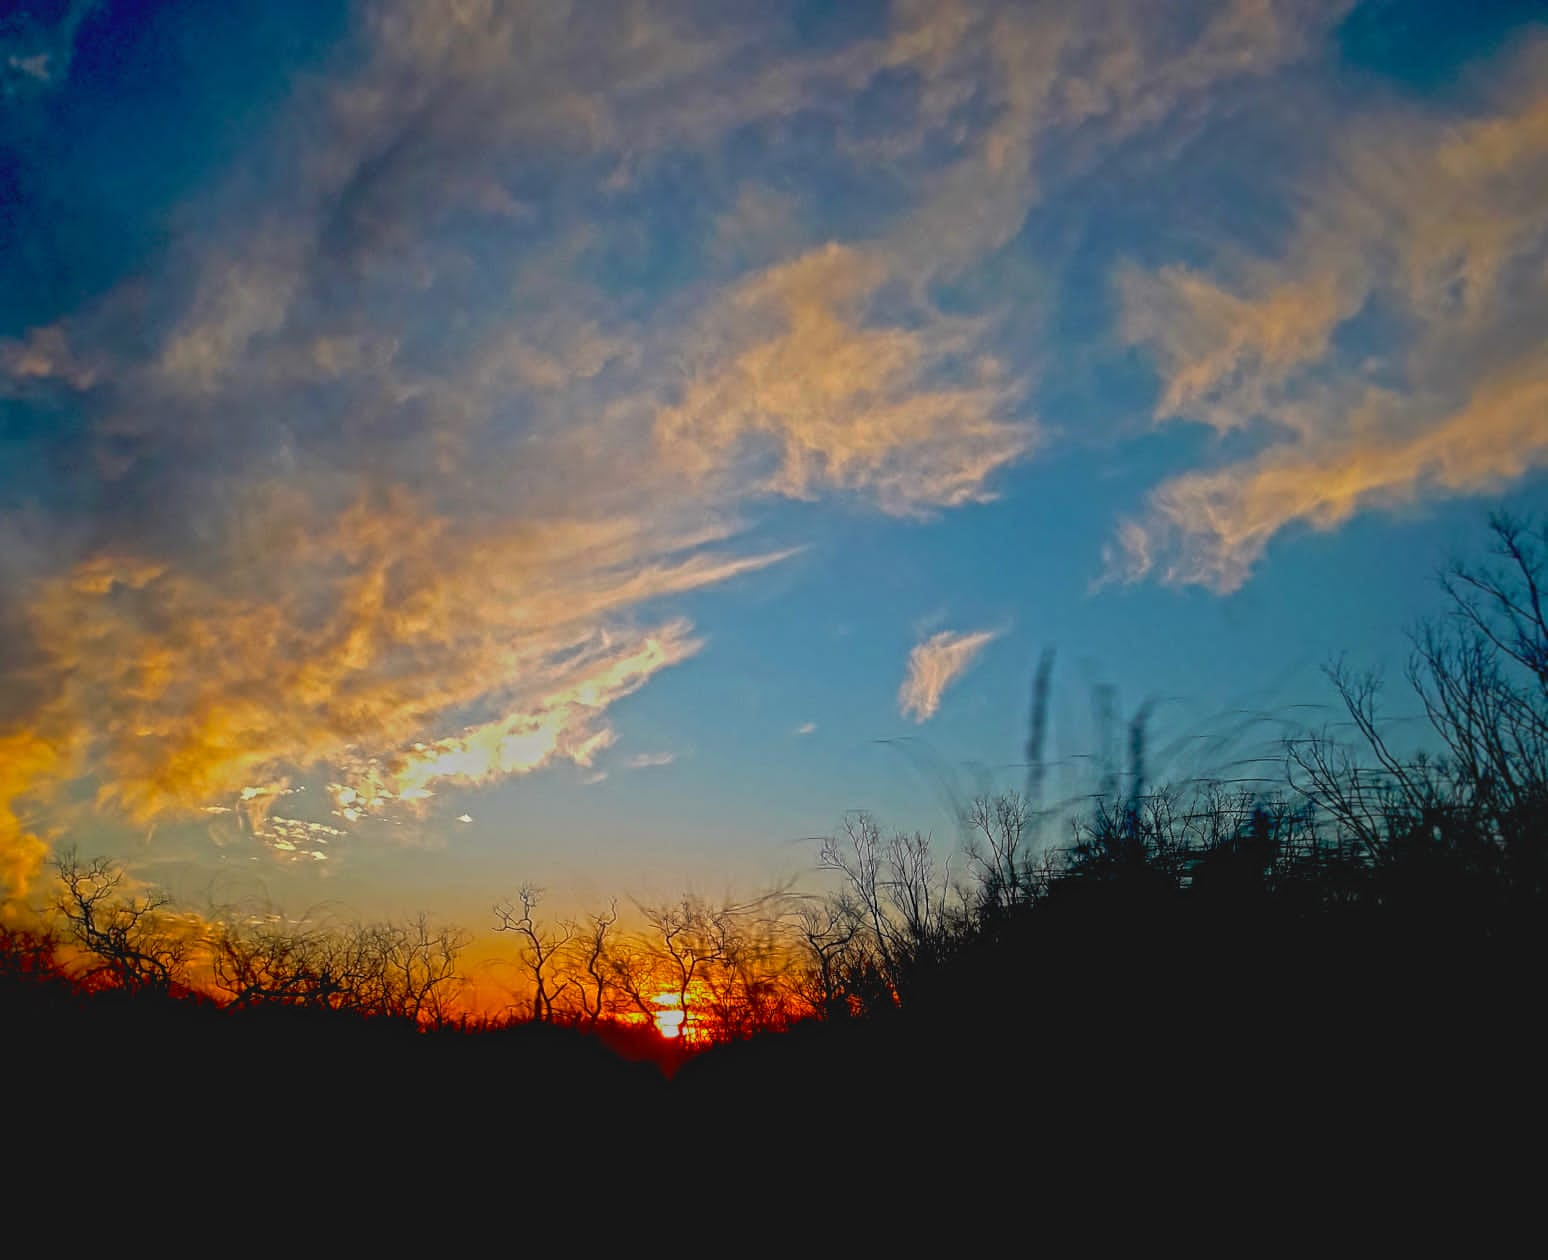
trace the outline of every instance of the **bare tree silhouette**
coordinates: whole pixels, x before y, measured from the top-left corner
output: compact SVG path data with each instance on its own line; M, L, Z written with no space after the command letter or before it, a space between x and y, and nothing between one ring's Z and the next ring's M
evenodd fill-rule
M219 923L211 941L212 968L217 986L233 1007L280 1006L322 1008L403 1019L418 1024L441 1024L453 1018L463 983L458 964L469 939L464 931L450 926L436 927L422 914L408 922L312 926L271 918Z
M844 965L846 953L863 928L862 914L846 889L833 897L803 900L796 910L796 934L808 963L797 980L797 992L812 1013L819 1018L845 1017L852 1013L846 990Z
M519 907L508 901L497 904L493 909L499 921L495 931L515 933L524 941L519 956L533 983L532 1017L540 1022L552 1021L555 1013L555 1004L575 982L569 977L558 973L568 947L577 934L577 927L572 921L564 921L550 929L539 924L534 913L544 891L525 883L518 892ZM596 924L600 936L594 936L595 952L590 960L592 966L599 960L607 930ZM599 982L596 1001L600 1010L601 994Z
M968 837L965 854L971 869L976 873L979 885L978 895L980 907L996 910L1013 908L1030 903L1036 888L1030 860L1031 834L1034 822L1027 800L1014 793L1000 795L975 797L967 807L962 821Z
M124 870L106 857L83 862L71 848L59 854L53 863L61 884L55 907L74 942L91 957L87 974L129 990L169 991L184 984L183 967L194 947L194 940L166 913L171 899L161 891L131 892Z
M1496 566L1453 565L1440 579L1452 605L1446 619L1424 623L1414 632L1406 676L1443 748L1442 756L1403 757L1390 745L1380 710L1381 679L1337 663L1327 670L1359 735L1360 749L1350 748L1323 734L1294 742L1290 748L1291 784L1333 820L1340 833L1357 843L1372 868L1432 859L1440 848L1475 871L1495 865L1515 889L1540 897L1548 872L1548 632L1543 593L1548 583L1548 521L1531 528L1515 518L1496 514L1490 524Z
M616 1014L621 1004L611 996L612 988L609 978L609 948L618 920L617 901L613 900L606 911L590 915L584 929L577 928L571 938L572 969L578 973L574 978L574 987L583 1018L593 1025L606 1016Z

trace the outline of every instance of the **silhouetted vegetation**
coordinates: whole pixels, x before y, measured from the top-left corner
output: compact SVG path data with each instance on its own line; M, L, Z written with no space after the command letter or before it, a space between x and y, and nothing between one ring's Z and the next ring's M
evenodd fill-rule
M963 811L964 846L948 856L919 832L888 832L869 814L848 817L817 854L830 889L718 904L695 897L640 908L630 929L614 905L587 918L544 922L534 887L495 907L498 929L514 937L528 995L508 1012L471 1016L462 1001L464 933L427 922L319 928L267 918L177 915L163 895L131 887L121 868L61 854L50 926L0 930L0 989L12 1046L57 1075L110 1061L142 1082L175 1071L181 1096L242 1094L295 1115L309 1106L375 1132L416 1096L445 1102L425 1126L494 1127L545 1108L627 1116L662 1091L709 1116L751 1098L793 1136L800 1117L917 1120L923 1082L955 1107L1063 1135L1203 1127L1255 1148L1268 1141L1325 1147L1354 1131L1401 1135L1539 1103L1543 1037L1538 1027L1548 871L1548 528L1493 521L1498 567L1448 573L1450 616L1415 633L1408 679L1430 722L1431 748L1399 756L1381 723L1378 680L1335 665L1331 671L1360 741L1351 747L1317 732L1289 744L1284 789L1264 795L1213 784L1186 791L1146 786L1143 717L1131 725L1128 792L1109 788L1073 818L1040 808L1041 770L1029 771L1027 792L978 797ZM1040 758L1051 656L1035 683L1032 760ZM403 1083L385 1096L352 1087L363 1079ZM459 1100L417 1082L456 1080Z

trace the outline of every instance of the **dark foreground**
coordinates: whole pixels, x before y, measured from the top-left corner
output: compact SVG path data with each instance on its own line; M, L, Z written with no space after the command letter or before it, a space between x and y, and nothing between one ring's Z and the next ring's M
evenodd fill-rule
M1368 908L1301 918L1268 900L1214 906L1108 887L1070 894L1006 924L918 983L908 1007L864 1019L808 1021L789 1030L674 1058L647 1035L628 1044L576 1028L529 1023L472 1031L280 1008L231 1012L205 1002L115 991L84 995L48 977L8 975L0 1011L10 1063L5 1145L14 1170L70 1184L198 1186L229 1180L225 1203L256 1176L275 1178L274 1195L371 1191L384 1207L452 1190L546 1195L553 1184L597 1190L616 1212L629 1184L678 1183L687 1203L723 1178L788 1179L788 1192L822 1201L886 1183L906 1201L963 1177L985 1188L1069 1177L1099 1198L1168 1185L1325 1205L1348 1196L1364 1202L1384 1183L1441 1187L1452 1202L1483 1180L1507 1201L1540 1174L1544 1090L1543 925L1535 904L1483 921L1444 901L1410 913ZM207 1190L187 1191L188 1212L210 1206ZM1032 1211L1015 1197L982 1211Z

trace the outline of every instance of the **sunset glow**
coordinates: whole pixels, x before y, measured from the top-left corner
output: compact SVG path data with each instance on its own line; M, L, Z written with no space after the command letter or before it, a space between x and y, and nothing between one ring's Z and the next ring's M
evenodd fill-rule
M673 1040L682 1036L684 1032L685 1013L681 1007L679 994L664 991L651 999L658 1009L653 1021L656 1029L663 1038Z
M325 920L387 968L425 967L435 935L457 924L479 950L481 1003L692 1043L839 1006L821 970L846 924L802 919L842 875L823 845L868 815L937 846L909 894L953 901L970 872L964 802L1011 790L1038 800L1041 857L1069 842L1071 810L1172 782L1257 784L1284 774L1285 739L1347 721L1326 665L1345 656L1400 678L1405 627L1447 609L1434 573L1457 558L1490 560L1479 526L1499 504L1530 514L1548 503L1548 30L1541 4L1397 5L1381 0L905 0L730 3L378 0L145 4L25 1L0 18L0 925L31 920L57 899L59 854L110 858L208 924L287 922L322 956ZM278 966L256 928L232 968Z

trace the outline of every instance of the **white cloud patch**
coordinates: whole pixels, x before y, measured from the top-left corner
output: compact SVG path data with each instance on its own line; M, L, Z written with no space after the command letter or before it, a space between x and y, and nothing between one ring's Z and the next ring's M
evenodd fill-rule
M670 765L676 760L676 754L672 752L656 752L635 754L626 759L625 764L629 769L641 769L659 767Z
M936 714L944 691L962 676L985 646L998 637L999 631L986 631L964 633L939 632L914 647L909 656L906 676L898 695L900 714L922 724Z
M71 0L49 25L42 19L29 12L22 6L0 19L0 101L60 86L68 76L73 57L79 27L98 5L99 0Z
M329 842L348 834L341 829L330 825L302 819L272 816L258 838L274 856L284 860L308 862L328 861L330 856L326 849Z

